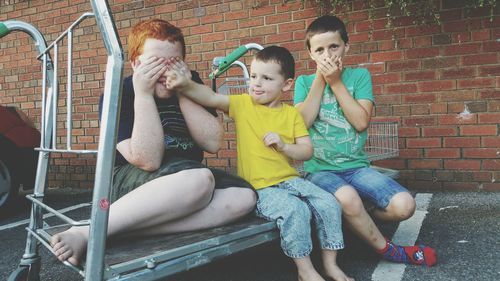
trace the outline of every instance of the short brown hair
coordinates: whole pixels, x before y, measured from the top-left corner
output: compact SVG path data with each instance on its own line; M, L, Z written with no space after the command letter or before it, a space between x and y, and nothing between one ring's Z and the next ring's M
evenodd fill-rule
M182 47L182 55L184 60L186 52L184 37L181 30L179 28L164 20L158 19L151 19L137 23L132 29L128 37L128 46L129 60L134 61L142 54L145 41L150 38L160 40L167 40L172 43L179 42Z
M281 73L285 79L289 79L289 78L293 79L295 75L295 61L292 55L287 48L276 46L270 46L261 50L255 54L254 59L258 61L267 62L274 62L281 66Z
M310 39L315 35L330 32L339 32L341 37L345 44L347 44L349 39L347 34L346 27L342 20L335 16L331 15L324 15L316 19L310 24L306 30L306 44L309 51L311 47L310 44Z

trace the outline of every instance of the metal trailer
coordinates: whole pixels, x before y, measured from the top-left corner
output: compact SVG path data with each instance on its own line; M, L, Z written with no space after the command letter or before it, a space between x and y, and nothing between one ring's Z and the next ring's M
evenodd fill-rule
M27 32L35 41L43 67L42 115L40 153L34 193L26 197L32 202L32 207L25 251L18 267L9 277L8 281L27 280L39 280L39 273L41 264L37 246L42 245L52 252L49 241L53 235L71 226L90 225L90 233L86 260L82 266L76 266L64 261L65 265L79 273L86 281L107 280L155 280L191 269L237 252L277 239L279 234L275 224L256 217L250 217L232 224L203 231L166 235L136 240L132 243L122 237L113 237L106 246L106 234L109 205L108 198L112 181L112 169L114 162L117 120L121 95L121 85L124 59L119 39L107 3L103 1L93 0L92 2L93 13L85 13L47 48L44 38L38 30L29 24L18 21L0 22L0 38L13 31ZM108 57L105 80L103 109L98 151L71 149L71 60L72 33L79 23L90 17L95 17L107 50ZM81 154L97 153L96 173L89 220L74 220L43 203L50 152ZM214 71L210 76L213 88L226 93L241 93L242 89L247 87L248 73L245 65L237 60L249 50L263 48L255 44L248 44L237 49L226 57L214 60ZM67 142L64 150L56 147L56 124L58 92L58 47L64 37L68 41L67 102ZM244 73L242 78L235 78L228 77L219 88L216 84L216 78L235 65L240 67ZM64 225L51 226L42 218L43 212L50 212L63 221ZM52 49L54 56L54 60L49 56ZM229 87L232 82L239 86ZM397 128L395 137L397 145Z

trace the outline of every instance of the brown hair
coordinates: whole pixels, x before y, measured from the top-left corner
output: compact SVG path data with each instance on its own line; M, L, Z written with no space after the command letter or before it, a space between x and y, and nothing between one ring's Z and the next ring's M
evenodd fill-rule
M289 78L293 79L295 75L295 62L293 56L289 51L289 50L283 47L275 46L270 46L261 50L255 54L254 59L258 61L267 62L275 62L280 66L281 70L281 74L285 79L289 79Z

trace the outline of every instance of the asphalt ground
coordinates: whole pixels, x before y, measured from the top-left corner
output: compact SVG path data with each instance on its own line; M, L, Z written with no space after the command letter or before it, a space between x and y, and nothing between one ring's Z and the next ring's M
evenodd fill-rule
M377 223L385 235L400 241L414 241L435 247L437 252L438 264L433 267L408 266L383 262L365 244L348 232L345 232L346 249L340 252L338 259L341 267L351 276L358 280L416 281L423 280L448 281L477 280L500 281L500 193L482 192L469 193L453 192L440 192L431 194L417 194L417 198L426 197L428 201L424 208L420 208L412 219L400 224L387 224ZM297 280L296 271L292 262L282 254L278 242L272 242L218 260L206 265L163 279L169 281L280 281ZM28 219L28 205L24 204L18 211L0 219L0 280L6 280L10 274L17 266L24 251L27 225L23 220ZM56 260L45 247L40 247L40 254L42 258L42 265L40 275L41 280L83 280L82 277ZM48 191L45 201L55 209L60 209L90 202L91 193L79 190L62 189ZM67 213L71 217L79 219L88 217L88 208L78 208ZM315 264L321 264L317 250L312 256Z

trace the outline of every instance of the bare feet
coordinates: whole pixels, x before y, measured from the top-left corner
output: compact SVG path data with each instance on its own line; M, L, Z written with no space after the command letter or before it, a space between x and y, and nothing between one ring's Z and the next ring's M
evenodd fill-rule
M65 231L57 234L52 237L51 243L55 257L61 261L67 261L74 265L79 265L82 257L85 253L88 240L88 227L73 227Z
M298 281L325 281L318 272L314 271L309 271L311 272L299 272L298 275Z
M354 279L350 277L348 277L336 264L334 265L329 265L328 268L325 268L326 275L329 277L327 280L341 281L354 281Z

